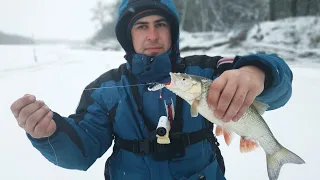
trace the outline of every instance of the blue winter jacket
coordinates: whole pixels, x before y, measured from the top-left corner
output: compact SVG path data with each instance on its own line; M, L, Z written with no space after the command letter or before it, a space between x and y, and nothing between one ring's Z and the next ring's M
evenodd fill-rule
M113 132L124 139L135 140L150 139L143 117L139 113L130 87L123 87L130 85L127 77L124 72L128 70L138 79L138 83L144 83L167 80L168 74L172 69L172 58L178 65L181 61L178 51L171 49L166 53L152 58L144 55L132 53L128 62L117 69L111 70L103 74L87 86L90 90L83 91L79 104L75 113L67 117L62 116L55 112L53 118L57 125L57 131L50 137L50 141L55 151L55 155L47 139L35 139L28 135L34 147L40 151L43 156L53 163L59 162L58 166L68 169L86 170L111 147L113 140ZM203 141L187 147L185 156L178 159L162 161L156 161L149 155L141 156L125 150L120 150L112 155L108 163L110 178L116 180L145 180L182 179L195 180L202 176L212 180L221 180L225 179L218 166L214 151L208 141ZM290 69L282 59L273 54L252 54L245 56L237 56L234 61L229 61L231 70L247 65L255 65L264 70L266 74L266 89L258 96L259 100L270 105L269 110L280 108L286 104L291 97L292 87L292 74ZM144 115L156 125L159 119L159 96L159 92L151 92L147 90L147 86L138 86ZM205 128L206 121L201 115L193 119L190 115L190 107L185 101L182 107L183 132L193 132ZM214 71L212 68L191 65L186 68L186 73L202 76L213 79L217 77L213 75ZM176 104L176 96L164 88L162 92L162 98L168 102L172 101ZM162 0L161 2L176 14L175 6L171 0ZM120 16L128 1L124 0L119 11ZM116 88L99 88L101 87L118 87ZM113 115L109 116L112 109ZM176 48L179 45L177 40ZM175 57L171 58L174 52Z

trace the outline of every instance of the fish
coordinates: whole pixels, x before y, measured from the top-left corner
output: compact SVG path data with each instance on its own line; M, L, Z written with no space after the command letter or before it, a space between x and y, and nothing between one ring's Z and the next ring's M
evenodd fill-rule
M289 150L278 142L268 125L262 116L269 106L262 102L255 99L254 101L238 121L234 121L224 122L214 116L214 110L207 102L208 92L213 80L204 77L182 73L176 73L170 72L171 81L165 84L165 88L169 90L186 101L190 106L190 114L192 117L196 117L200 114L207 120L215 124L216 128L215 133L218 136L223 134L225 141L229 146L234 133L240 136L240 151L243 153L252 151L258 147L262 147L266 155L267 170L268 176L270 180L277 180L279 176L282 166L287 163L298 164L305 164L305 161L295 153Z

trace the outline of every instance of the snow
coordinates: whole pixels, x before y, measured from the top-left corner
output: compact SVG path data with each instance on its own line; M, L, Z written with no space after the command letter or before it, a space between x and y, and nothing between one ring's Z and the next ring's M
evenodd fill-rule
M103 179L103 175L104 161L110 153L108 152L105 157L98 161L88 172L72 171L66 170L56 167L41 156L41 154L33 148L26 137L24 132L17 124L10 110L10 106L13 101L27 93L35 94L38 99L44 100L47 105L63 115L67 115L74 112L79 100L82 91L85 86L103 72L124 62L122 53L76 50L65 49L65 46L40 46L35 48L39 54L38 63L34 62L32 53L34 47L22 46L0 46L0 55L1 59L0 78L1 91L0 98L0 110L2 126L0 128L1 135L0 138L0 157L1 161L0 166L1 171L0 176L0 180L11 179L9 180L27 179L38 180L43 179L50 180L73 179ZM14 66L18 67L15 70Z
M294 47L298 49L311 48L320 48L319 38L320 36L320 17L308 16L306 17L287 18L272 22L267 21L259 25L255 25L250 31L248 35L248 38L253 41L261 41L274 44L279 44L281 45ZM317 44L316 39L318 39Z
M1 95L0 110L2 125L0 129L2 136L0 136L1 152L0 179L28 179L37 180L44 179L49 180L72 179L103 179L104 162L110 154L112 148L86 172L62 169L50 163L35 149L31 145L24 132L17 124L10 110L10 106L13 101L27 93L35 94L38 99L44 100L50 108L65 116L74 112L84 86L108 69L113 68L124 62L123 52L116 52L68 49L64 46L42 46L36 47L38 54L38 63L33 62L33 46L0 46L1 66L0 73ZM317 116L320 86L317 82L320 80L320 73L318 68L309 68L298 66L292 66L294 77L292 98L286 106L271 112L267 112L264 116L275 136L283 145L299 155L307 162L303 165L285 165L282 169L279 179L289 179L293 180L308 179L315 179L317 166L320 159L316 149L320 147L318 128L320 124ZM256 179L267 180L265 156L262 148L250 153L244 154L239 153L239 138L236 137L230 147L226 146L223 140L219 137L221 150L225 159L227 179Z
M89 49L74 47L70 48L66 45L38 45L36 46L0 46L0 83L1 87L0 100L0 110L2 126L0 126L0 145L1 149L0 180L16 180L25 179L40 180L44 179L49 180L74 179L80 180L91 179L103 179L104 164L111 152L111 148L86 172L63 169L50 163L34 148L26 137L24 132L17 124L10 110L10 105L18 98L27 93L34 94L39 99L44 100L49 107L62 115L67 116L74 112L84 87L104 72L124 62L123 51L98 51L93 48ZM320 85L320 69L318 56L301 58L291 51L301 50L305 52L309 50L316 54L320 54L318 46L311 46L305 35L296 46L285 43L292 41L284 37L284 32L289 31L289 23L296 24L296 29L303 29L309 31L313 26L307 29L300 26L307 22L316 22L301 19L294 22L286 20L278 24L285 23L280 29L287 28L281 32L277 31L278 37L268 36L275 25L269 21L260 25L266 28L259 34L263 34L267 37L259 41L249 38L239 47L231 48L226 45L213 48L207 51L200 51L186 52L181 55L200 54L230 56L238 54L244 54L260 49L265 50L268 46L271 50L280 49L279 54L283 56L291 66L294 76L292 97L287 105L279 109L265 113L264 117L275 136L280 143L304 159L307 164L299 165L285 164L281 170L279 180L284 179L296 180L305 179L318 179L317 168L320 161L319 151L320 145L320 134L318 130L320 123L318 114ZM239 137L236 136L232 143L228 148L222 138L218 137L222 153L225 159L227 179L255 179L268 180L265 155L262 149L258 149L251 153L241 154L239 148ZM223 41L219 38L228 37L228 32L224 34L213 34L207 33L205 38L197 43L209 45L210 36L218 41ZM191 37L200 37L202 34L185 34L184 44L194 44ZM34 61L33 51L36 51L38 63ZM248 37L257 34L253 28ZM320 32L316 29L311 30L313 35ZM297 30L299 34L303 34L303 30ZM297 60L292 61L292 57Z
M271 22L268 21L259 23L254 25L248 29L247 38L237 44L224 43L241 33L241 31L237 29L232 31L218 32L191 33L187 32L181 32L180 48L191 47L203 48L196 51L186 52L192 54L194 53L201 54L205 53L215 55L217 54L227 56L232 56L235 54L240 55L257 52L276 53L280 56L289 61L289 63L319 63L320 61L320 16L305 16L307 17L286 18Z

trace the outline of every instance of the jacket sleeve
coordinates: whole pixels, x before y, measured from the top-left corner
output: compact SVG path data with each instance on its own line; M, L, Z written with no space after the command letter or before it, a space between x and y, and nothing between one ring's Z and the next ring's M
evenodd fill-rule
M252 54L244 56L237 56L233 64L233 68L239 68L248 65L252 65L256 66L265 72L266 76L265 83L265 87L263 91L256 99L269 105L268 111L279 108L283 106L288 102L291 97L292 93L292 86L293 74L290 68L283 59L274 54L267 54L259 53L257 54Z
M100 157L108 150L112 143L112 124L107 115L106 109L100 96L99 90L93 91L84 91L81 97L80 102L75 114L73 114L68 117L61 117L58 113L54 112L53 120L57 123L57 131L51 136L47 138L37 139L32 138L28 133L27 136L30 140L33 146L48 160L58 166L68 169L86 170Z

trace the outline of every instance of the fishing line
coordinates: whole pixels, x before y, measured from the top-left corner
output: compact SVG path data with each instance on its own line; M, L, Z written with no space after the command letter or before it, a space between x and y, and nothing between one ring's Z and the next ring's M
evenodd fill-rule
M54 148L50 142L50 138L48 136L48 143L51 147L53 151L55 157L56 163L56 165L60 165L58 163L58 159Z
M137 84L133 85L117 86L106 87L94 88L87 88L83 90L88 90L103 89L108 89L113 88L124 87L139 86L152 85L159 84L157 83L147 83L143 84ZM50 146L53 152L55 157L56 165L59 165L57 156L54 148L50 141L50 139L48 136L48 143Z
M140 86L152 85L156 83L146 83L144 84L139 84L131 85L117 86L104 87L94 88L89 88L83 89L86 91L90 90L103 89L109 89L114 88L125 87Z

